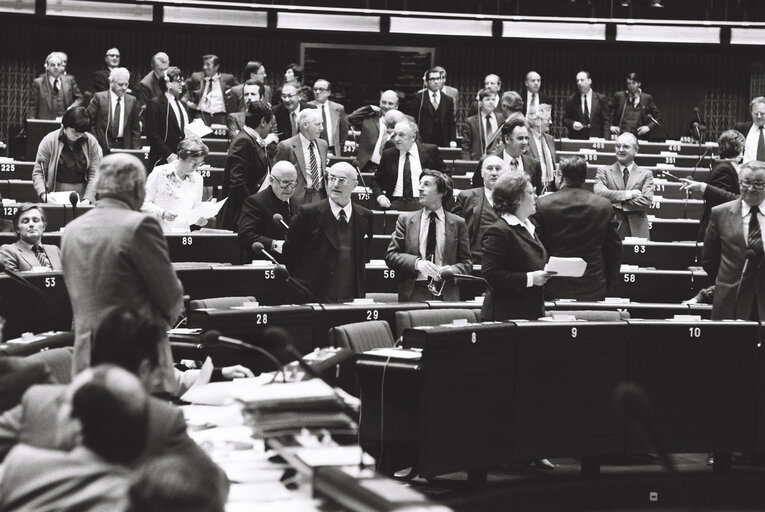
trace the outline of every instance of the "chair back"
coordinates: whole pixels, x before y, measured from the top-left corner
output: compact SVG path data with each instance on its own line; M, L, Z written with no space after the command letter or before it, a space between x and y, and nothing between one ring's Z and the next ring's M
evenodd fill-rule
M210 308L228 308L236 306L241 306L247 302L252 302L256 300L254 296L233 296L231 297L222 297L198 299L190 301L190 310Z
M340 348L348 348L357 353L377 348L392 347L394 344L394 339L390 327L386 321L380 320L369 321L342 325L334 327L329 330L329 341L331 345Z

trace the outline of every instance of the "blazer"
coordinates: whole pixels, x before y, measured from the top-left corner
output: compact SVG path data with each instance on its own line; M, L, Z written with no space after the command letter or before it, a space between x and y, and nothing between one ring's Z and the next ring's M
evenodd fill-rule
M139 104L139 108L144 108L156 97L162 95L167 89L163 80L158 79L152 70L141 80L137 87L137 97Z
M420 226L425 209L412 212L403 213L397 218L396 226L385 256L386 265L397 272L399 302L410 302L413 293L417 274L416 263L420 256ZM443 249L442 264L451 266L455 274L471 274L473 268L470 251L470 245L465 221L461 217L445 211L445 241ZM444 301L460 301L460 296L459 286L453 281L445 282L442 296Z
M539 91L537 101L537 105L543 104L547 104L553 107L553 103L554 99L550 96ZM524 87L519 93L522 98L523 102L522 111L521 113L525 116L527 112L527 97L528 91Z
M613 207L627 214L627 218L632 236L645 238L649 238L649 232L647 212L653 201L654 190L653 175L651 171L633 165L628 182L625 186L619 162L611 166L598 169L594 189L595 193L611 201ZM643 192L641 196L627 200L625 190L637 189Z
M94 92L98 92L107 91L110 89L110 83L109 78L111 73L111 69L107 67L107 68L98 70L94 72L93 82L94 88Z
M176 153L178 144L185 136L179 125L174 109L170 107L168 99L162 92L148 103L144 116L144 128L150 147L148 162L148 168L168 163L167 157ZM186 110L189 122L193 119L182 100L180 105Z
M104 154L109 154L110 148L108 141L111 136L111 128L114 122L109 90L95 93L87 110L92 122L93 130ZM137 98L129 94L125 94L122 99L121 106L124 110L123 136L125 149L141 149L140 134L141 130Z
M32 174L33 186L38 197L48 191L55 191L58 162L64 145L58 138L63 132L63 128L49 133L43 137L39 145ZM102 158L102 151L96 138L89 133L85 133L86 140L84 151L88 167L85 172L86 186L82 199L88 199L95 203L97 170Z
M527 287L527 272L543 270L548 258L546 250L536 235L532 237L523 225L511 226L502 217L484 233L483 243L482 275L494 288L486 292L481 313L483 320L534 319L544 316L544 287L537 286Z
M737 304L736 297L744 264L746 260L747 242L744 232L744 220L742 216L742 199L737 199L712 208L709 224L705 234L701 265L715 284L712 314L712 320L737 319L748 319L756 297L759 319L765 319L765 274L762 255L752 260L742 283Z
M333 139L329 144L333 149L335 156L341 156L343 152L343 148L348 137L349 126L347 117L344 106L333 101L327 100L329 114L329 118L328 122L332 124L332 133ZM307 105L316 108L320 108L315 100L307 103Z
M280 255L271 250L275 240L284 240L287 231L282 224L274 221L273 216L277 213L283 217L285 223L289 224L291 217L291 212L296 212L299 205L293 195L288 202L289 206L277 197L270 185L262 190L248 197L244 203L238 223L238 238L242 251L246 256L245 263L254 259L265 259L265 256L253 254L252 244L259 241L276 259L281 260Z
M243 130L233 138L230 146L224 170L222 189L222 196L229 198L219 214L218 227L231 230L237 231L242 206L249 197L257 192L266 175L270 172L271 162L267 149L262 147L247 131Z
M7 269L19 272L30 271L35 267L41 266L36 256L32 250L27 247L27 244L18 241L12 244L7 244L0 246L0 259L5 265ZM61 252L58 246L46 244L41 244L51 264L54 271L62 271Z
M661 123L662 117L661 113L655 104L652 96L641 92L639 105L640 107L640 117L638 126L625 127L624 131L629 132L633 132L640 126L648 126L651 132L641 138L646 138L654 133L659 126L655 121L649 118L649 115ZM613 97L610 109L611 111L611 125L621 127L624 110L628 97L626 91L617 91Z
M737 171L730 160L720 160L714 167L707 182L707 186L703 194L705 202L705 208L700 223L697 241L703 241L706 230L709 223L712 208L723 203L736 199L740 194L740 189Z
M306 187L307 183L306 176L310 176L309 162L305 162L302 142L299 134L286 140L280 142L277 147L276 154L274 158L274 162L278 162L284 160L291 162L295 167L297 171L297 184L293 197L299 204L303 204L306 199ZM326 169L328 146L327 142L322 139L317 139L316 144L318 147L320 158L318 163L319 171L319 175L322 182L322 186L320 194L312 194L309 201L317 201L326 197L326 188L323 177Z
M42 119L55 120L58 114L53 109L51 102L53 90L46 74L42 74L33 80L32 85L32 90L30 94L30 108L28 116L35 119ZM74 77L70 75L61 75L59 78L61 84L60 91L62 98L63 109L66 110L71 107L80 105L83 97Z
M571 95L567 100L565 104L564 111L563 123L567 128L568 137L572 139L587 139L591 137L595 137L604 138L610 140L611 136L610 129L611 124L610 121L609 102L604 94L592 91L591 105L589 105L590 128L584 127L578 131L573 129L573 123L578 122L586 124L583 118L581 94L578 92Z
M293 133L290 118L290 113L288 109L281 104L274 106L273 109L273 113L277 126L277 132L280 141L283 141L297 135L297 133ZM300 107L301 111L306 108L313 108L312 106L301 102Z
M412 107L412 112L415 112L421 140L425 143L432 144L441 147L448 147L451 141L456 141L456 128L454 108L454 102L451 97L445 94L439 94L440 98L437 111L434 108L428 90L428 93L423 92L416 96L416 102Z
M202 71L192 73L186 82L189 93L189 101L197 105L202 100L201 96L205 82L204 81L205 75ZM224 109L226 113L234 112L239 109L229 110L233 106L230 100L231 94L230 89L239 83L233 75L225 73L219 73L219 81L223 97ZM191 109L196 113L200 113L201 109Z
M479 160L483 155L494 151L498 143L501 143L501 128L504 122L504 117L502 113L494 112L497 123L497 130L493 133L488 145L486 145L485 122L485 118L480 115L469 116L466 120L466 124L463 131L462 150L462 158L465 160Z
M375 199L384 193L387 197L391 198L398 176L398 170L400 151L395 147L383 150L380 163L371 182L371 186ZM415 142L418 151L422 169L433 169L448 173L445 164L440 155L439 148L435 145Z
M553 163L557 164L558 160L555 145L555 140L553 136L548 133L544 133L542 138L545 140L550 151L550 155ZM530 156L539 161L543 158L539 153L533 134L529 133L530 138L528 147ZM554 174L551 170L550 175Z
M293 278L307 288L322 302L326 302L330 282L336 272L344 269L336 269L339 244L335 223L328 199L299 206L292 219L283 250L283 257L287 267ZM354 268L356 276L356 297L364 297L366 293L365 265L369 258L368 253L373 234L372 211L353 203L351 218L353 226ZM311 300L300 293L296 293L304 300Z
M348 117L349 124L356 130L360 130L360 134L357 143L357 151L356 158L359 164L359 168L363 170L370 160L380 134L380 122L381 112L378 107L370 105L365 105L351 113Z
M553 277L544 285L545 299L552 300L561 298L594 301L604 300L606 294L618 280L622 255L622 245L612 207L608 200L584 189L573 187L564 187L560 191L537 198L537 212L530 217L537 227L536 234L550 256L567 257L581 257L587 264L584 275L579 278Z
M461 217L465 220L468 231L468 236L471 246L471 256L474 263L480 264L482 259L482 252L476 254L474 250L474 242L479 235L482 225L482 212L484 208L494 208L486 199L485 188L482 186L460 191L451 210L452 213ZM496 214L498 218L500 214Z
M522 154L520 155L523 165L524 171L527 175L537 195L541 195L543 190L541 166L539 160L527 154ZM473 175L472 182L473 187L483 186L483 179L479 168ZM496 156L498 156L504 160L504 147L498 146L493 153ZM529 148L532 144L531 140L529 142Z

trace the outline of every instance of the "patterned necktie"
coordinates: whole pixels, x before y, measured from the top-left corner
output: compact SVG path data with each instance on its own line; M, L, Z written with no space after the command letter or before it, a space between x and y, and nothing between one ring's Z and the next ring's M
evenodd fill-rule
M433 92L432 95L432 103L434 110L437 110L439 105L438 97L437 92Z
M543 137L540 142L541 142L542 154L542 158L545 164L545 176L543 177L543 181L545 184L553 180L554 164L551 157L550 152L547 148L547 143Z
M346 214L344 209L341 209L338 215L338 220L340 224L344 226L348 224Z
M754 250L757 255L763 254L763 245L760 226L758 217L759 209L756 205L750 209L750 217L748 233L748 247Z
M403 192L402 196L405 198L413 198L413 194L412 177L410 163L410 153L406 152L403 170Z
M512 158L511 161L510 165L512 170L515 171L519 170L518 169L518 162L516 158Z
M426 248L426 259L431 262L435 262L436 242L436 229L437 215L435 211L430 213L430 219L427 237Z
M590 114L588 105L587 96L583 94L584 112L583 110L584 118L584 123L582 124L590 124Z
M119 127L121 112L121 98L118 96L112 122L112 137L116 139L119 134Z
M52 269L52 265L49 260L43 248L38 245L36 245L32 248L41 266L46 267Z
M765 162L765 138L763 134L763 130L765 127L761 126L759 129L759 136L756 157L757 161Z
M57 78L55 80L54 78L53 90L53 94L56 95L59 93L59 89L58 84L59 82Z
M205 83L204 88L202 94L202 102L205 107L209 107L211 100L210 95L212 91L211 77L205 77Z
M313 182L313 188L319 191L320 187L318 164L315 154L315 146L314 141L310 141L309 145L310 167L311 178Z
M628 166L623 169L623 178L625 190L627 188L627 184L629 179L629 174L630 174Z
M489 141L493 131L492 129L490 119L491 121L491 114L487 114L486 116L485 137L485 147L488 148Z

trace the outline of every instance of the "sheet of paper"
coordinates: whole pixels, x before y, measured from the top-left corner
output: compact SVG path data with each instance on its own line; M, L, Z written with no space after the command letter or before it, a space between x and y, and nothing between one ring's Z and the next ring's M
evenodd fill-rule
M185 224L191 225L196 223L201 218L210 219L215 217L226 202L227 198L224 198L223 200L215 202L209 201L202 202L201 205L193 209L182 214L183 219Z
M195 404L206 405L223 405L233 402L236 395L241 391L243 392L252 388L261 386L271 381L273 374L262 374L256 378L240 379L236 379L232 381L216 382L210 383L202 386L189 389L181 398L185 401Z
M554 257L553 255L549 260L545 267L544 271L556 272L556 275L562 277L581 277L587 267L587 263L581 258L576 257L570 258Z
M48 192L47 197L47 202L51 204L59 204L70 205L70 197L71 191L60 191L58 192ZM80 203L80 199L78 195L78 204Z
M196 119L185 126L184 129L186 137L193 136L200 138L202 138L214 132L210 127L209 127L200 119Z

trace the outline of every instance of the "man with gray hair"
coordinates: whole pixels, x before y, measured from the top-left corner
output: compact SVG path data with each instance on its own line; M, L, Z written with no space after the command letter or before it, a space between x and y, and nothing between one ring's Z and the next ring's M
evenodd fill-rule
M73 76L66 76L66 55L61 52L52 52L46 58L44 63L45 73L34 79L32 83L32 90L29 96L30 100L30 108L27 115L28 118L54 120L62 115L69 107L81 105L83 96Z
M168 55L163 52L158 52L152 56L151 63L152 71L143 78L137 87L137 96L140 108L144 108L153 98L158 96L167 90L164 78L164 72L170 65L170 60Z
M116 67L111 70L109 77L110 90L96 93L90 103L87 110L91 120L95 135L105 155L109 154L111 149L140 149L140 124L137 98L127 93L129 85L130 73L126 68Z
M554 174L557 164L557 156L554 138L549 133L549 127L552 121L552 107L548 104L541 104L537 107L530 107L529 112L528 119L530 130L529 154L539 161L542 172L542 179L543 191L555 191Z
M98 200L93 211L72 221L68 226L62 239L62 261L64 278L73 310L75 336L73 370L75 375L90 365L92 331L101 322L104 312L114 305L131 308L160 324L170 326L183 310L183 289L170 260L166 241L159 223L154 217L140 212L145 196L146 173L142 162L130 154L112 154L104 158L98 171L97 193ZM155 391L174 392L176 387L169 341L165 338L158 346L161 378Z
M274 159L275 163L284 160L291 162L297 170L297 181L294 196L298 204L302 204L319 201L327 196L323 178L326 167L328 148L328 143L320 137L323 127L321 113L313 107L301 110L297 120L298 128L298 133L294 136L282 141L278 145Z

